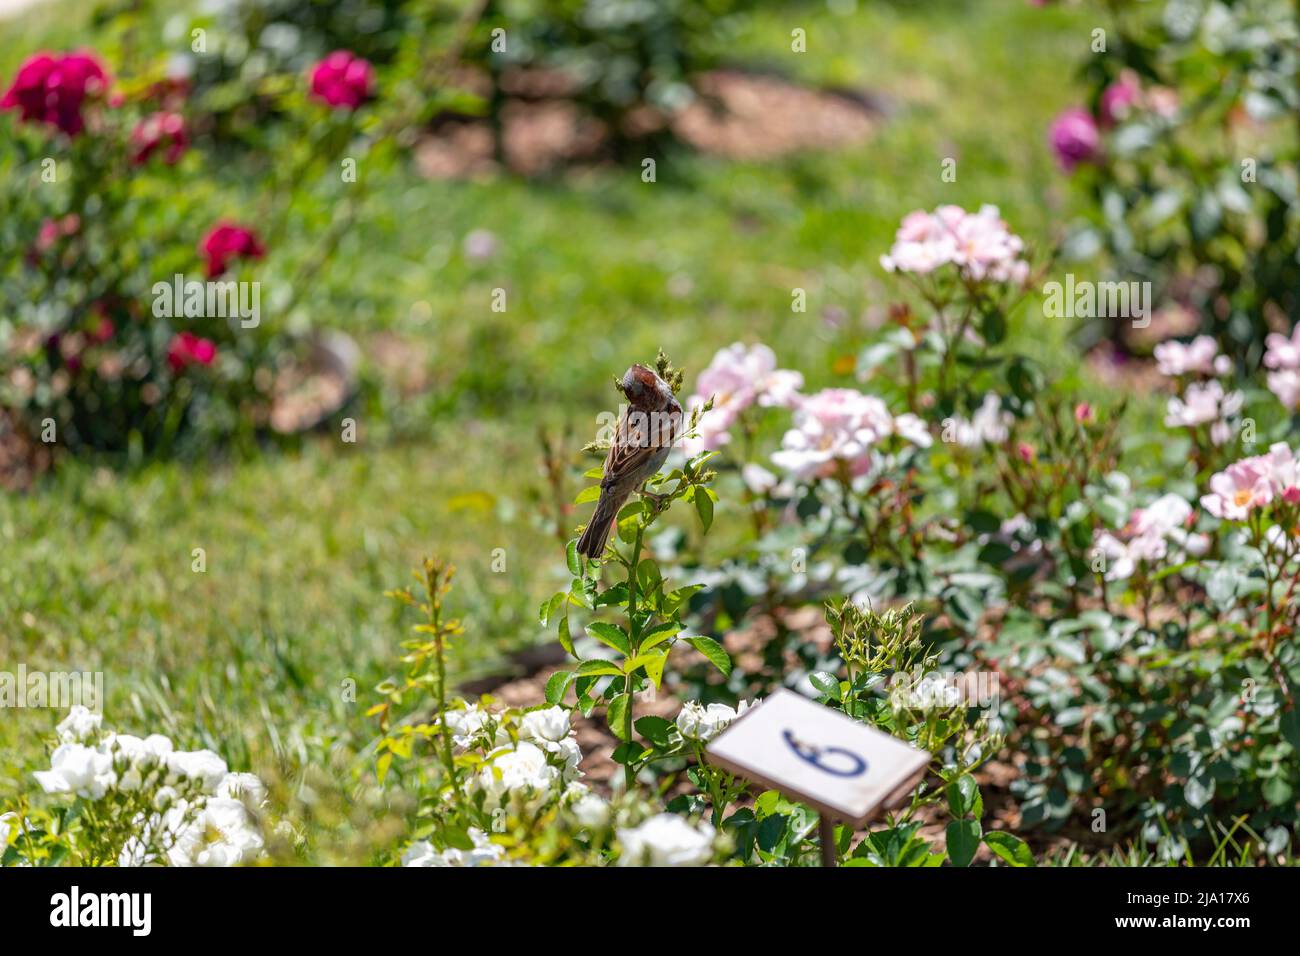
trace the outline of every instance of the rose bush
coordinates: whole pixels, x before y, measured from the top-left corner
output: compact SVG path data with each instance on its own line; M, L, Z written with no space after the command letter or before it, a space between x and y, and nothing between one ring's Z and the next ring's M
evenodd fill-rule
M1070 242L1078 254L1100 250L1114 279L1152 282L1156 300L1187 307L1205 331L1219 339L1232 357L1252 365L1258 360L1266 334L1280 324L1294 325L1300 315L1295 289L1300 285L1300 195L1294 170L1300 144L1293 118L1300 105L1295 48L1300 31L1292 4L1276 0L1204 4L1167 0L1138 7L1098 5L1105 49L1094 49L1080 70L1088 89L1086 105L1070 107L1051 125L1050 142L1060 164L1088 193L1094 212ZM1105 317L1089 322L1088 341L1108 334L1123 346L1141 350L1128 321Z
M370 76L364 62L352 57L336 78L337 53L317 69L318 85L347 111L309 103L304 75L297 97L301 144L283 154L298 177L273 204L243 205L222 198L208 138L196 139L192 127L205 119L179 88L147 82L146 75L116 74L92 52L37 53L25 60L0 100L0 118L7 142L0 155L5 168L6 237L26 253L8 260L3 268L5 309L0 324L0 407L29 438L60 448L142 453L196 450L233 442L246 445L268 433L281 370L304 351L303 334L288 329L293 307L312 288L305 275L276 265L279 243L289 227L299 229L300 206L313 204L309 172L327 169L356 125ZM223 282L191 294L188 286L206 280ZM292 298L274 292L280 286L295 288Z

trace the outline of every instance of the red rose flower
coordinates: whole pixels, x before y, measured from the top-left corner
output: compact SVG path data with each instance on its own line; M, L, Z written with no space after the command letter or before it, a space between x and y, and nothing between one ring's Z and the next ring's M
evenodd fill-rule
M82 106L87 97L98 95L106 90L108 78L99 61L87 51L68 54L37 53L21 66L13 83L0 101L0 109L18 109L24 121L49 123L70 136L77 136L84 128Z
M143 165L157 151L165 146L163 161L168 165L175 164L189 144L183 118L180 114L173 112L157 112L146 117L138 123L131 133L132 161L134 165Z
M207 274L210 279L215 278L225 273L231 260L238 258L248 258L259 259L265 255L265 250L257 237L252 231L231 223L222 221L217 224L200 243L199 251L206 259Z
M192 364L211 365L217 354L216 345L210 340L199 337L186 330L174 336L169 344L167 352L167 360L173 372L178 373Z
M334 108L356 109L370 96L373 79L373 68L369 62L345 50L339 50L331 53L312 69L310 79L312 96Z

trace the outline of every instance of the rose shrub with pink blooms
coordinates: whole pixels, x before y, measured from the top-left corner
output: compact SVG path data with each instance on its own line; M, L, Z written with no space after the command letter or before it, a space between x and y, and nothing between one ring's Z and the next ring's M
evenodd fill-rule
M1151 282L1154 301L1186 307L1233 361L1255 362L1266 335L1300 321L1300 197L1293 176L1300 153L1300 139L1295 130L1298 27L1293 8L1282 0L1241 3L1190 4L1175 0L1119 5L1087 0L1107 38L1108 53L1086 52L1080 55L1081 102L1058 117L1048 133L1057 161L1092 201L1090 223L1072 228L1069 250L1100 250L1104 279ZM1123 351L1144 353L1149 344L1128 319L1100 316L1085 320L1084 340L1109 339ZM1287 376L1279 376L1279 387L1295 395Z
M1105 809L1111 826L1160 860L1207 859L1220 841L1222 821L1247 820L1249 859L1266 859L1288 845L1299 822L1292 789L1300 774L1300 723L1295 719L1300 663L1300 469L1286 441L1289 412L1262 388L1264 377L1300 370L1300 336L1270 336L1262 367L1251 379L1210 334L1156 344L1157 395L1145 400L1147 426L1120 402L1078 395L1045 379L1032 361L1009 350L999 333L1017 303L1030 256L995 212L942 208L908 214L881 265L896 277L907 300L891 304L884 325L862 341L855 382L813 380L791 400L772 401L755 428L736 415L718 415L709 438L719 493L715 522L742 516L754 536L701 578L709 587L694 598L700 620L742 620L758 598L788 607L842 593L863 607L914 600L932 616L926 633L949 666L998 675L1002 698L993 708L1019 769L1011 788L1026 826L1054 830ZM752 410L780 361L765 347L724 349L696 382L696 400ZM745 697L765 695L796 660L820 691L839 693L839 675L812 644L779 630L761 663L728 684ZM705 694L708 677L697 669L685 673L687 684ZM744 506L728 509L729 488ZM692 548L689 563L709 564Z

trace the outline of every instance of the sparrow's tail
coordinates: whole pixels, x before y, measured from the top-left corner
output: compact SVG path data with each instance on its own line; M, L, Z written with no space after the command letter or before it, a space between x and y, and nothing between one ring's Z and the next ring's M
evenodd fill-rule
M596 508L577 544L577 552L591 559L598 559L603 555L613 522L627 496L616 498L607 492L601 495Z

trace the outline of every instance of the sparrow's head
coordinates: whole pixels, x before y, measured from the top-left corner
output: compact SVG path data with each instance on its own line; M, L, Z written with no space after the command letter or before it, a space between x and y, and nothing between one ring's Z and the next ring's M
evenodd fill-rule
M666 409L673 401L672 391L668 384L651 369L635 363L627 371L622 381L622 389L630 404L637 408L657 411Z

